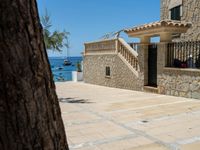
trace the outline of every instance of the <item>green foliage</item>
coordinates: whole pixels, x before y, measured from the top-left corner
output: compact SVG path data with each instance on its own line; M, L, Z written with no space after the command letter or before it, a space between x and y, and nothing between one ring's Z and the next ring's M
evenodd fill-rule
M50 19L50 15L46 11L45 15L41 17L41 21L43 28L43 32L44 40L46 48L47 49L49 50L62 51L62 48L67 47L65 48L69 48L69 42L68 37L70 33L65 31L65 30L61 32L56 30L52 34L50 30L50 29L52 26Z
M82 64L78 61L76 64L77 70L77 72L82 72L81 65Z

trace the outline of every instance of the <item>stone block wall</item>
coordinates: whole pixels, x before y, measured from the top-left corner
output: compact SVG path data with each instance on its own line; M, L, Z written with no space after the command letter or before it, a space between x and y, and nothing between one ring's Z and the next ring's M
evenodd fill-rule
M182 1L182 15L181 20L183 21L190 22L192 23L192 27L190 28L186 34L182 34L180 38L181 39L176 39L176 41L182 40L180 41L195 40L200 40L200 0L181 0ZM166 19L170 19L169 13L170 5L174 6L173 5L173 3L175 4L178 2L176 1L181 1L179 0L161 0L161 20Z
M111 87L127 89L141 91L143 88L143 79L140 78L136 76L120 58L117 54L106 54L104 55L86 55L84 58L84 69L83 67L84 73L84 82L94 84ZM105 71L107 66L110 67L111 72L111 76L110 77L106 77Z
M200 70L191 69L187 69L169 68L165 68L162 74L158 75L158 89L160 94L164 94L168 95L185 97L190 98L200 99Z

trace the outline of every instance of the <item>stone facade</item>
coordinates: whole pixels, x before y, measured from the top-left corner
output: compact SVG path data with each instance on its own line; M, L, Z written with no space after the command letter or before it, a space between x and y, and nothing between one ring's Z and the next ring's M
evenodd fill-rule
M106 54L104 55L88 55L84 57L84 81L87 83L95 84L105 86L119 88L135 90L140 91L143 89L143 80L136 76L135 75L129 68L120 58L117 54ZM105 73L106 67L110 67L111 74L108 78Z
M181 4L182 8L181 15L181 21L191 22L192 23L192 27L189 29L187 33L181 35L181 38L175 39L178 40L186 41L189 40L200 40L200 1L198 0L161 0L161 20L168 19L170 19L170 9L176 6Z
M162 94L177 96L200 99L200 70L188 69L167 68L166 68L165 68L162 74L158 76L158 83L159 93Z
M164 94L183 97L200 99L200 70L196 69L189 69L169 68L165 68L165 66L163 66L163 68L158 75L158 91L160 94ZM161 20L168 19L170 19L170 9L175 7L177 6L181 6L181 21L190 22L192 23L192 27L185 33L180 36L173 39L175 41L185 41L196 40L200 40L200 1L198 0L161 0ZM162 47L159 47L159 51L161 50L166 51L166 48Z
M87 83L111 87L126 89L141 91L155 92L156 93L177 96L200 99L200 69L194 69L186 68L188 69L172 68L165 68L166 61L166 57L167 43L159 43L157 47L158 47L157 58L157 88L153 87L145 86L148 85L148 44L140 44L139 48L138 57L139 65L138 76L132 71L127 63L121 55L115 51L108 49L104 53L98 52L101 50L92 50L87 52L84 57L84 81ZM106 76L106 67L110 67L110 76ZM97 43L99 47L101 43Z
M191 69L170 68L166 68L167 60L168 43L172 42L172 36L175 32L182 35L177 40L200 40L200 0L161 0L161 19L166 21L157 22L131 29L127 29L126 32L131 37L139 37L140 41L138 53L131 48L123 39L115 39L98 41L85 44L84 61L84 81L88 83L111 87L135 90L140 91L145 91L177 96L200 99L200 70L195 68ZM157 44L157 83L151 85L151 78L148 80L150 73L148 67L149 60L148 56L150 41L150 36L160 35L160 43ZM190 24L174 21L164 20L166 19L170 19L170 9L181 5L181 20L188 22L192 22L193 26L188 30ZM110 76L106 76L106 68L110 67ZM156 76L152 79L156 82Z

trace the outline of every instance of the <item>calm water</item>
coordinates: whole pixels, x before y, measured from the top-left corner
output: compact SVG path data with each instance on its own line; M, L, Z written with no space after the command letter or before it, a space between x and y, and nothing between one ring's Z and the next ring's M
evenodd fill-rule
M77 62L81 62L82 61L82 57L69 57L68 59L71 63L72 61L72 65L68 66L64 66L63 63L65 58L57 57L49 57L49 59L52 71L54 76L54 80L55 82L70 81L72 80L72 71L75 71L76 70L76 66Z

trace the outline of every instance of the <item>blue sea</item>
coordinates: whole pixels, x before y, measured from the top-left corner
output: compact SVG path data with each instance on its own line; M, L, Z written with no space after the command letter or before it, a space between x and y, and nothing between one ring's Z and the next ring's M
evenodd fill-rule
M66 59L73 63L69 66L65 66L63 65L65 58L61 57L49 57L49 59L51 67L52 73L53 71L54 81L56 82L71 81L72 79L72 71L76 71L76 66L77 62L78 62L82 63L80 62L84 59L81 57L69 57Z

